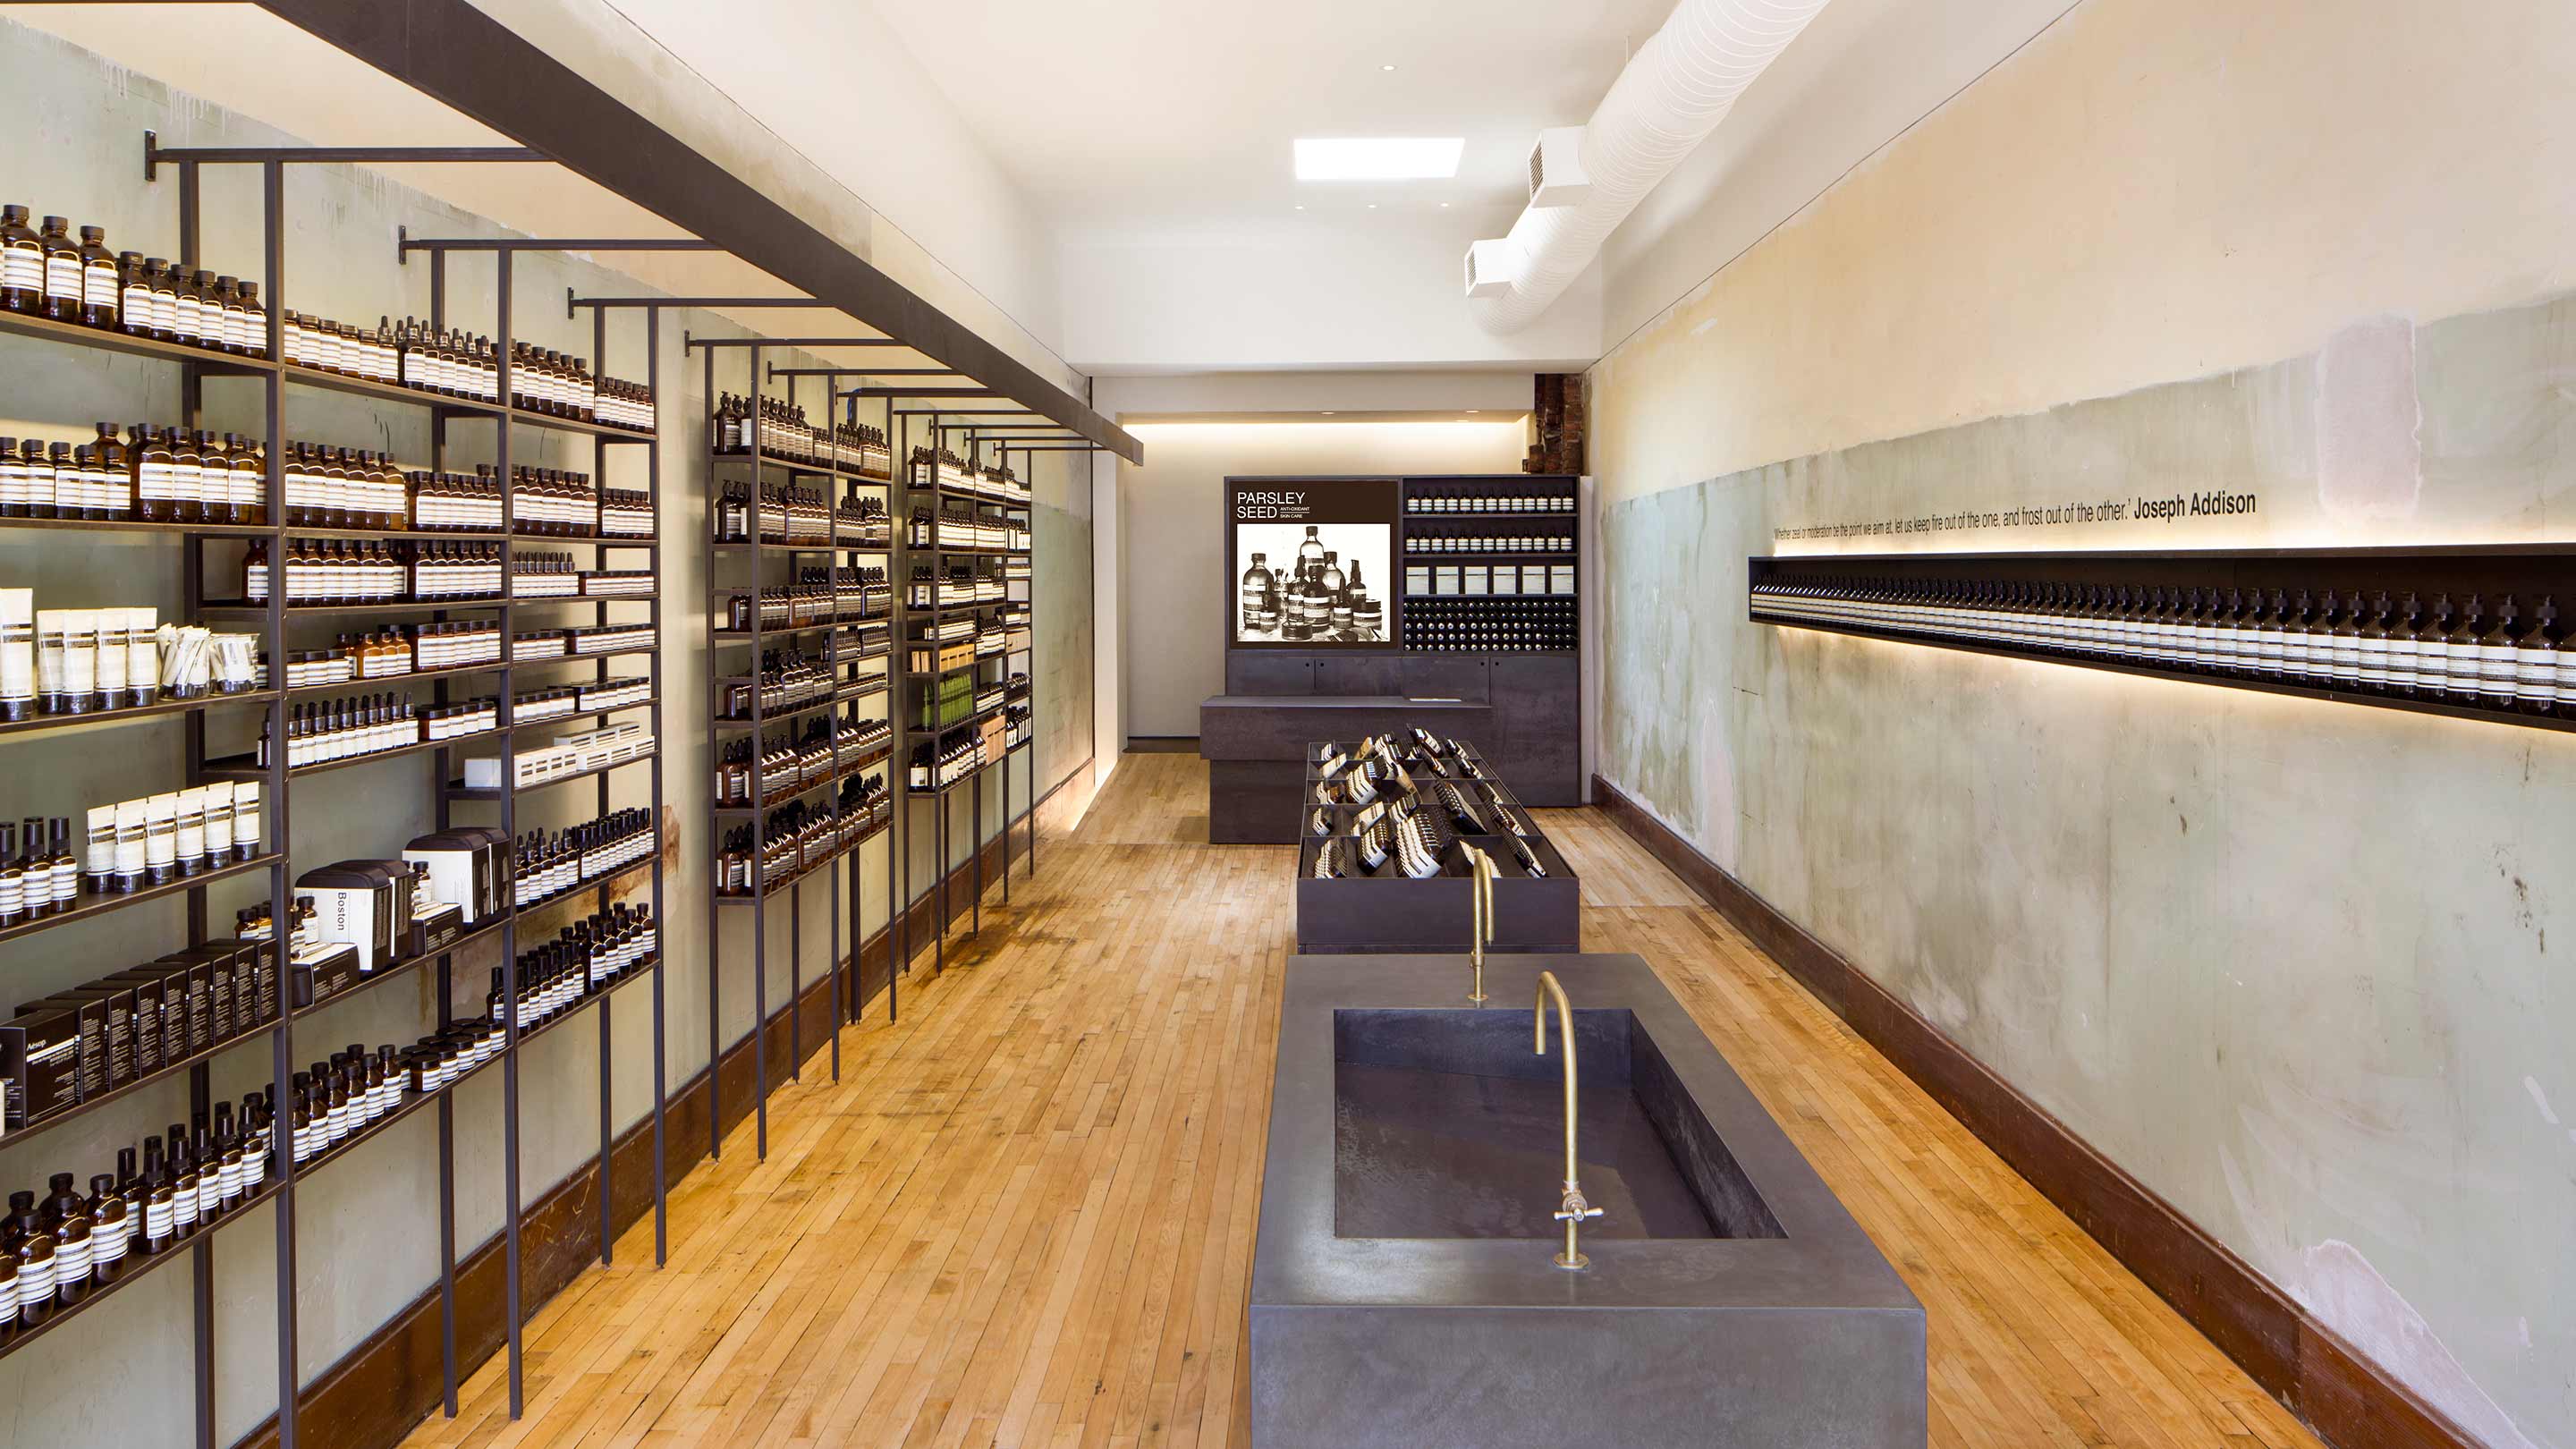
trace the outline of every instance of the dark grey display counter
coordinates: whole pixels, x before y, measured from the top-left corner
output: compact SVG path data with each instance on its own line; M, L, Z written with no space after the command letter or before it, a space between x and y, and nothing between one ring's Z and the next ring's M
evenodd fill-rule
M1233 650L1226 657L1226 700L1257 696L1267 702L1326 701L1385 696L1451 698L1491 712L1478 722L1449 724L1426 716L1416 723L1475 744L1524 801L1540 807L1569 807L1584 804L1581 759L1581 664L1576 654L1469 655L1319 654ZM1355 739L1375 731L1365 726L1332 726L1300 738Z
M1209 836L1214 844L1294 844L1300 839L1306 750L1310 742L1406 732L1414 725L1479 745L1493 730L1492 710L1484 700L1414 699L1399 695L1328 695L1304 694L1210 697L1201 706L1200 754L1210 763Z

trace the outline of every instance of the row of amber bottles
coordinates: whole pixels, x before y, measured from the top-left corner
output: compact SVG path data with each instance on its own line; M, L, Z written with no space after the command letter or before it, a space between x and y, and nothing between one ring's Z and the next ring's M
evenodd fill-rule
M131 251L111 252L102 227L82 226L76 240L65 217L51 216L30 227L28 207L12 204L0 208L0 309L166 342L250 357L267 357L269 318L256 282ZM407 319L399 327L383 316L375 330L291 311L280 317L283 361L383 383L497 402L500 371L492 339ZM586 359L520 341L510 348L514 406L571 420L603 420L645 432L655 427L654 399L641 384L596 377Z
M76 241L64 217L45 216L41 230L28 226L28 208L13 204L0 208L0 308L63 322L240 355L264 356L268 321L255 283L131 251L119 253L107 249L103 227L83 226Z
M131 425L120 439L113 424L100 422L96 439L83 445L0 438L0 516L175 523L258 524L266 522L265 493L266 447L238 434Z
M2576 657L2552 595L2527 604L2515 596L2452 595L2380 590L2237 589L1789 576L1766 580L1753 589L1756 612L1793 620L1953 638L2040 652L2093 656L2119 663L2278 680L2314 687L2546 714L2576 709Z

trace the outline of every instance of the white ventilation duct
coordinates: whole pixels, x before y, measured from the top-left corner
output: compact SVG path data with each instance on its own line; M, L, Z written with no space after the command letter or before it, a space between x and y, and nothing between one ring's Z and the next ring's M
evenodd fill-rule
M1669 18L1625 68L1582 131L1579 155L1585 190L1573 205L1527 207L1503 242L1484 242L1469 275L1484 282L1469 299L1477 320L1490 333L1516 332L1546 310L1595 258L1606 239L1644 197L1689 155L1726 116L1739 95L1805 27L1829 0L1681 0ZM1508 288L1494 285L1507 274Z

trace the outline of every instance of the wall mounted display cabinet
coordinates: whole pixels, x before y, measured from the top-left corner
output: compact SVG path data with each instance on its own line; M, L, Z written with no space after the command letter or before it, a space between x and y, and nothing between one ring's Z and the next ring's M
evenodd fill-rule
M1236 477L1226 482L1226 700L1323 695L1368 710L1408 700L1455 700L1493 708L1487 737L1474 739L1531 805L1560 806L1582 803L1581 738L1583 491L1579 477L1513 474L1403 477ZM1368 725L1306 733L1357 737ZM1275 784L1293 787L1294 774L1282 771Z

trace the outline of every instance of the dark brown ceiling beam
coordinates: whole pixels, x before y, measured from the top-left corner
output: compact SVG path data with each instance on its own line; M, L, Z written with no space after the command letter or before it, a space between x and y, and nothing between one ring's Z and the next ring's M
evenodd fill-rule
M264 9L693 234L718 243L743 261L960 372L989 384L1121 455L1141 461L1141 442L1068 393L869 265L813 225L659 127L560 61L463 0L255 0Z

